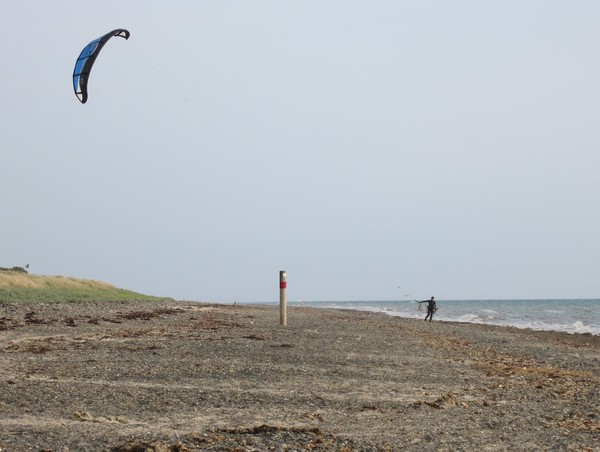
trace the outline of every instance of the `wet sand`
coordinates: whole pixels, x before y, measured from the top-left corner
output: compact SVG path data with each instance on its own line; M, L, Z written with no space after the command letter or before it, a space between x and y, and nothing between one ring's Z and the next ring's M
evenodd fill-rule
M185 302L155 302L87 303L52 303L0 304L0 451L242 451L329 450L336 451L411 450L600 450L600 337L487 326L396 318L380 314L296 307L288 308L288 327L280 327L278 306L215 305Z

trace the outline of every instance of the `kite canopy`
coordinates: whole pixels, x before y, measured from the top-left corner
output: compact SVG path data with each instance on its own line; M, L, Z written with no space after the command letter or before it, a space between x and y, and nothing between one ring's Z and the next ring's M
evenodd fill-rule
M93 65L99 53L108 40L115 36L121 37L127 40L131 33L125 29L116 29L92 41L83 49L76 61L73 76L73 83L75 94L82 103L86 103L88 97L87 88L88 79Z

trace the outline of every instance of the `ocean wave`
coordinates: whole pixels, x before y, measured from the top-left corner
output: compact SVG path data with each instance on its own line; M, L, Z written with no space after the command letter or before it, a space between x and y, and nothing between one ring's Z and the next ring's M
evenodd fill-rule
M599 328L584 324L582 321L575 321L575 322L563 324L554 323L534 322L528 325L523 326L524 328L528 328L536 330L545 331L556 331L565 332L571 334L585 334L600 335L600 328Z
M465 314L461 316L457 319L457 320L461 322L474 323L481 323L481 318L476 314Z
M600 300L539 300L534 303L529 300L491 300L478 302L458 301L438 302L439 311L434 315L434 321L458 322L495 325L537 330L556 331L574 334L585 334L600 335ZM423 319L426 313L425 309L418 311L418 306L411 302L399 302L366 301L362 302L315 302L306 304L315 307L342 309L349 309L384 313L388 315L414 319Z

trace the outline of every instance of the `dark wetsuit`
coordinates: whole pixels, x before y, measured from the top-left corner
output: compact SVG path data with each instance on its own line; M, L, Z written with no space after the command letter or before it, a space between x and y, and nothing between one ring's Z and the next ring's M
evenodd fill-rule
M424 320L427 321L428 317L430 322L431 322L434 313L436 309L436 303L434 297L433 297L429 300L420 301L419 303L428 303L427 308L427 314Z

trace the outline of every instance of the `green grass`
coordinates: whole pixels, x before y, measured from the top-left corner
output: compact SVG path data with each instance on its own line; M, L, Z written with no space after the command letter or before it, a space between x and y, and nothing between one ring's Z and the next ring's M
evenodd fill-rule
M119 288L104 282L59 276L50 276L32 275L21 272L3 269L0 273L0 303L37 302L66 302L148 300L161 301L169 298L150 296Z

